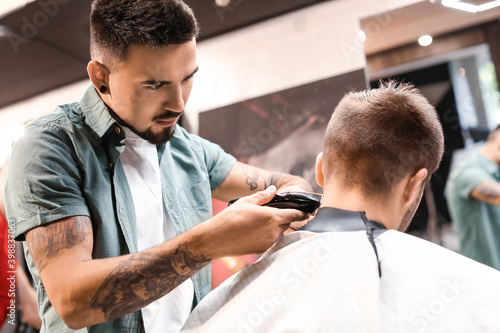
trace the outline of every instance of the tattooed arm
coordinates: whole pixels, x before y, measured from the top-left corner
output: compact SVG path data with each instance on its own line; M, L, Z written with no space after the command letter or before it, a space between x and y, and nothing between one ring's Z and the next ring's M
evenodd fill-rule
M486 202L495 205L500 205L500 183L493 181L483 181L472 190L470 194L471 197L477 200Z
M222 184L212 192L213 197L226 202L232 199L254 193L265 189L271 185L276 185L278 192L293 191L311 191L312 189L309 183L300 177L282 173L268 171L242 163L237 162Z
M187 238L182 236L143 252L118 257L96 260L92 260L93 237L91 220L84 216L76 216L33 229L26 234L26 242L29 251L39 272L48 296L59 315L70 328L77 329L120 317L138 310L169 292L209 262L203 254L193 254L187 242Z
M281 210L259 206L271 199L275 194L275 189L270 189L241 199L236 203L216 216L179 236L152 248L135 254L103 259L92 259L93 241L92 223L89 217L77 216L61 220L33 229L26 233L26 245L39 273L48 296L56 311L70 329L78 329L114 319L136 311L168 293L212 260L225 256L253 253L260 253L266 250L292 222L305 219L305 214L295 210Z

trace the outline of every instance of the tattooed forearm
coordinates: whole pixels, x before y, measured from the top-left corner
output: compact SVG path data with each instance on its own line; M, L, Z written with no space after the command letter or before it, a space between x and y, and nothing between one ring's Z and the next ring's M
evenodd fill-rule
M284 175L281 174L271 173L265 180L264 184L264 188L266 188L270 186L270 185L274 185L278 187L279 184Z
M63 250L72 248L77 245L83 243L88 237L92 237L89 218L85 216L77 216L65 219L35 229L28 234L27 241L28 250L32 253L37 253L33 257L34 262L39 272L41 272L53 258L57 256Z
M486 181L481 183L471 192L471 196L476 199L482 201L497 205L500 205L500 184L496 182L492 181Z
M246 177L246 183L250 186L250 190L255 191L253 190L264 189L270 186L270 185L274 185L279 188L281 185L281 181L284 175L279 173L270 173L266 178L266 175L260 173L258 168L252 172L251 176L247 173L245 173Z
M292 186L296 185L301 187L305 190L310 190L312 189L309 183L300 177L278 172L271 172L241 163L238 163L234 169L235 173L245 176L245 180L251 191L263 190L271 185L275 185L279 189L282 187Z
M277 185L275 181L281 178L279 174L275 173L268 173L261 169L255 167L240 163L238 163L235 168L235 172L239 173L244 175L246 183L249 187L251 191L262 190L266 188L271 185Z
M210 261L202 255L194 256L187 248L187 244L183 243L171 254L163 256L155 255L149 252L138 253L121 262L108 276L90 303L91 307L104 312L106 320L111 320L133 312L147 305L171 291Z
M250 190L254 191L254 190L258 189L258 183L259 175L257 170L256 170L252 173L251 177L249 174L245 173L246 177L246 184L250 186Z
M312 189L309 183L300 177L287 174L277 173L271 173L267 179L265 185L266 189L268 185L274 185L277 187L278 191L284 188L291 186L297 186L301 188L306 191L311 191Z

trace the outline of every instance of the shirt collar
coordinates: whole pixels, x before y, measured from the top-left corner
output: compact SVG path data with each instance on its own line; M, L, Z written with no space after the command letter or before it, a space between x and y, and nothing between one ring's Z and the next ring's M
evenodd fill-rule
M381 229L386 230L386 227L382 224L378 222L368 220L365 213L340 209L332 207L323 207L318 210L315 218L306 225L301 228L300 230L315 232L324 232L347 231L357 231L366 230L368 222L375 229Z
M92 83L88 87L80 101L80 107L85 117L85 121L92 130L92 136L96 141L100 141L103 136L107 133L111 126L117 124L116 120L113 119L109 113L107 107L100 97Z
M143 146L153 145L139 136L135 133L129 128L125 126L122 127L125 133L126 139L125 137L125 142L127 146L134 146L138 147Z

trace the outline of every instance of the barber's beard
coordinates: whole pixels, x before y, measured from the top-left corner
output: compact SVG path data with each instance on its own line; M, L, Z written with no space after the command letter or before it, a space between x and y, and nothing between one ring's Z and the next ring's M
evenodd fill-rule
M128 124L123 124L131 129L130 130L136 134L143 139L154 145L162 144L167 142L173 138L175 130L175 126L167 127L163 129L158 133L154 133L149 127L146 131L139 131L132 126Z
M110 108L108 108L110 115L120 124L129 128L130 130L143 139L154 145L164 144L173 138L175 131L175 125L165 128L158 133L154 133L150 127L144 131L140 131L135 128L122 119L119 115ZM168 111L160 116L156 117L153 120L173 118L179 116L179 113L171 111Z

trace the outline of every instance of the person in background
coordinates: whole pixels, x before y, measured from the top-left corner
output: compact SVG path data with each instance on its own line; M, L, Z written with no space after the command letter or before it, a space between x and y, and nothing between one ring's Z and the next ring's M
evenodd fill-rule
M87 68L91 82L80 101L60 106L52 113L30 122L25 128L23 136L14 143L6 185L6 208L8 219L14 222L16 239L25 242L25 257L38 290L38 304L42 321L41 332L178 332L192 309L210 290L210 261L225 256L264 252L293 222L307 220L307 214L293 209L283 210L261 206L272 199L277 191L310 191L310 185L300 177L267 171L238 162L217 145L189 133L177 124L186 106L198 67L196 55L196 40L199 28L192 10L180 0L93 0L90 17L91 59ZM211 197L224 201L239 197L244 198L212 218Z
M490 133L480 151L468 160L456 166L450 174L445 191L449 210L459 238L460 252L468 257L500 270L500 125Z
M285 236L268 250L257 262L234 275L209 294L194 310L186 323L183 332L353 332L500 332L498 310L500 306L500 272L425 240L403 233L409 225L422 197L424 188L440 163L444 145L443 131L435 110L419 92L410 85L387 82L378 89L349 93L340 102L333 113L325 134L323 151L316 160L316 178L325 195L315 218L299 230Z

